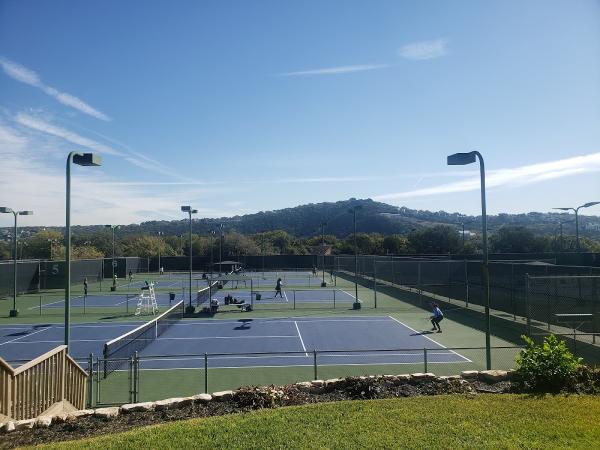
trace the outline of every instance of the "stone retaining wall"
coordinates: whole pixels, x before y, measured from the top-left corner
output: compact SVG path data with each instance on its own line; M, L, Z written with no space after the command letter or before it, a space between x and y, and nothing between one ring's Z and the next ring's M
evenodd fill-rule
M209 394L200 394L189 397L172 398L153 402L147 402L123 405L119 407L108 407L80 410L69 413L64 413L52 416L43 416L33 419L6 422L0 425L3 432L6 433L18 430L31 429L35 427L44 428L50 427L54 423L72 422L84 417L95 417L103 419L108 419L134 412L148 412L182 408L194 403L224 402L230 399L237 393L243 393L243 388L238 391L222 391ZM504 381L510 381L513 377L513 371L490 370L488 371L464 371L460 375L448 376L437 376L432 373L420 373L393 375L352 377L353 379L364 380L375 379L406 383L429 381L443 381L458 380L462 383L477 381L493 384ZM349 378L335 378L337 379L306 381L292 385L299 390L313 393L317 393L346 383ZM283 388L269 387L262 388L274 401L284 396Z

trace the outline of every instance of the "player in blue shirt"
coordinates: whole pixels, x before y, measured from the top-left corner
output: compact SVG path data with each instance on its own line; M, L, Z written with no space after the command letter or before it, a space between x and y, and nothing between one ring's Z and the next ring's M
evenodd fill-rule
M432 331L436 331L436 329L438 333L443 333L439 324L443 319L444 317L442 312L437 303L432 303L432 306L433 314L431 317L431 322L433 326Z

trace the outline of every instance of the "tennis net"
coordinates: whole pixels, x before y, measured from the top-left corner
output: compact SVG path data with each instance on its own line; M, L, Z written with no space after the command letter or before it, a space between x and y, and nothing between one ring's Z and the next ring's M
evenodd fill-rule
M172 325L182 318L184 313L184 301L180 301L162 314L156 318L106 343L103 350L104 362L104 377L114 371L118 370L127 365L129 358L142 350L148 345L154 341Z

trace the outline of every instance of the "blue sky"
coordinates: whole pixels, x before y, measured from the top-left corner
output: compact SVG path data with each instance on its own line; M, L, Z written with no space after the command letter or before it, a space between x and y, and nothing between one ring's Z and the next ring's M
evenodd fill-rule
M203 217L229 216L317 202L369 197L399 206L473 214L480 210L477 167L446 167L447 154L478 149L485 156L488 173L488 212L550 211L553 206L573 206L600 198L600 3L596 1L301 1L107 1L103 2L0 0L0 204L15 208L34 210L35 216L23 218L21 224L64 225L64 161L69 150L94 151L104 156L102 168L74 168L73 222L79 224L140 222L146 220L183 218L178 206L191 203ZM12 224L9 216L0 215L0 227ZM599 206L586 212L599 216Z

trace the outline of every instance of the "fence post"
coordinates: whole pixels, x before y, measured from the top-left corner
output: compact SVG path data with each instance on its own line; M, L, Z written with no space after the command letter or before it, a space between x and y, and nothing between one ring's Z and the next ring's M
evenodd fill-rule
M204 392L207 393L208 393L208 356L206 352L204 355Z
M336 307L336 291L335 289L331 290L333 291L333 306L335 310Z
M531 337L531 324L530 301L530 277L528 273L525 274L526 278L526 294L525 298L526 314L526 328L527 336Z
M374 258L373 263L373 280L374 300L374 307L377 308L377 291L376 266L376 262Z
M100 402L100 395L101 383L99 357L97 357L96 360L96 404L97 406Z
M134 368L133 370L134 362L134 357L130 355L128 363L128 372L129 394L129 403L134 403L133 396L133 374Z
M596 342L596 333L598 330L597 324L598 322L598 315L597 308L598 296L597 281L597 277L594 276L592 279L592 314L593 312L592 321L592 341L594 345Z
M313 358L314 376L314 380L316 380L318 379L317 362L317 352L315 348L313 351Z
M424 372L427 373L428 371L428 357L427 348L423 348L424 366Z
M93 366L93 353L90 353L88 359L88 392L87 407L92 407L93 397L93 377L94 373Z
M514 263L511 263L511 268L510 289L510 296L511 306L513 310L513 320L517 321L516 320L516 308L514 296Z
M42 313L42 304L43 296L40 296L39 299L39 314L41 317Z
M134 401L136 404L139 400L139 361L140 361L138 352L136 351L134 355Z
M467 307L468 309L469 303L469 287L468 268L468 263L467 259L464 260L465 266L465 291L466 289L465 295L466 293L465 300L465 307Z
M293 290L293 308L295 311L296 307L296 290Z
M419 260L418 265L418 277L417 284L419 296L419 305L422 306L422 299L421 280L421 263Z

